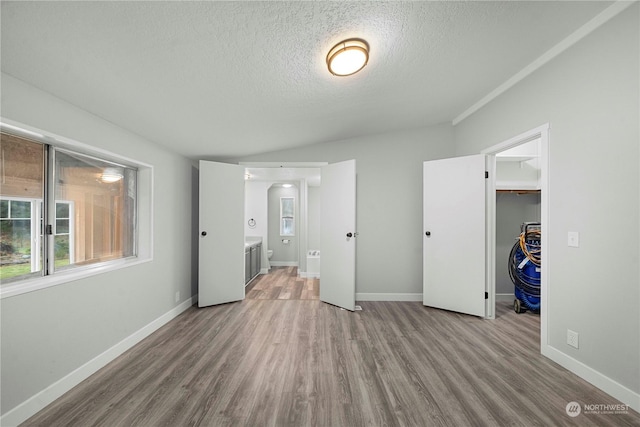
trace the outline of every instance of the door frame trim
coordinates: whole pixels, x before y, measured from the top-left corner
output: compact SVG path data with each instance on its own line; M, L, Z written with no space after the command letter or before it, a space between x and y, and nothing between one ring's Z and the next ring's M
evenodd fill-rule
M522 133L481 151L481 154L487 154L487 166L490 173L490 177L487 183L487 207L486 224L488 237L487 242L486 266L487 290L489 297L487 301L487 318L495 319L495 299L496 295L495 262L496 237L495 232L496 215L495 184L495 158L498 153L536 139L540 138L540 169L541 209L541 256L543 260L549 259L549 205L549 184L550 122ZM550 280L549 263L543 261L541 267L541 305L540 316L541 326L540 333L541 353L545 354L548 349L548 309L550 301L549 286Z

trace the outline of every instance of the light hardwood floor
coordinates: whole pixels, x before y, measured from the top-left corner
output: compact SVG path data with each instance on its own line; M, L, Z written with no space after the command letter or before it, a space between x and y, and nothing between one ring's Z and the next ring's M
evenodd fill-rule
M304 300L309 299L319 299L319 279L315 278L301 278L297 277L297 267L272 267L269 274L257 276L245 289L247 299L300 299Z
M640 415L630 410L620 415L582 414L573 419L566 414L566 405L573 400L582 404L610 404L619 402L539 354L539 318L531 313L516 315L507 304L499 306L497 320L487 320L424 307L418 302L360 302L363 311L349 312L313 299L256 299L199 309L194 306L24 423L28 426L411 426L640 426Z

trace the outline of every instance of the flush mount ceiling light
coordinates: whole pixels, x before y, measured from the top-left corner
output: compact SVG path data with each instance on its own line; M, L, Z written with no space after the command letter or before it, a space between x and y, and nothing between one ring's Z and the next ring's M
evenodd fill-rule
M114 168L105 168L100 178L102 182L107 183L113 183L118 181L122 179L123 175L118 169Z
M334 46L329 52L326 59L328 68L331 73L337 76L348 76L356 73L362 69L367 63L369 58L369 45L365 40L355 38L342 41Z

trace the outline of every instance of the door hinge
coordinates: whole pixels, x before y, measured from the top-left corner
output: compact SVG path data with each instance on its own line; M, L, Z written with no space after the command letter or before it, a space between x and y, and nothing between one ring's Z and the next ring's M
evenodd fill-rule
M489 177L489 172L487 171L485 171L485 179L488 179Z
M52 226L53 225L49 224L47 225L46 226L46 233L47 235L51 235L53 234L52 230Z
M489 295L488 297L488 292L485 292L484 296L485 294L485 299L488 299Z

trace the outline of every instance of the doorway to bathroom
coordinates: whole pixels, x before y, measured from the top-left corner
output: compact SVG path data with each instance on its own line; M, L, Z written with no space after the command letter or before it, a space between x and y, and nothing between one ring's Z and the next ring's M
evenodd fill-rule
M320 195L321 167L291 168L287 167L269 168L246 167L245 172L245 240L263 241L263 252L260 274L252 278L245 288L245 299L253 299L284 300L319 299L320 225ZM310 254L316 254L311 261Z
M309 248L309 234L308 199L313 190L309 190L310 177L299 178L294 175L279 176L273 179L259 179L256 165L234 165L201 160L199 164L199 235L198 306L203 307L245 299L246 265L254 266L254 256L261 261L266 260L264 269L268 271L271 261L278 262L275 257L276 250L271 248L274 233L269 233L269 191L274 187L277 194L278 220L276 235L281 244L291 247L295 237L297 264L294 257L280 262L294 264L281 267L297 267L296 275L304 279L313 276L313 259L308 262L307 256L320 262L320 248ZM319 291L319 300L351 311L355 310L355 283L356 209L355 159L320 166L323 181L320 190L320 247L324 248L322 256L322 286ZM318 168L318 164L291 165L277 164L268 165L260 164L260 169L272 169L271 173L300 173L302 169ZM281 194L284 188L295 188L299 191L294 196ZM247 247L251 247L250 264L246 263ZM244 258L235 248L242 245L245 249ZM301 169L294 172L286 169ZM269 261L270 250L273 256Z
M318 278L320 273L320 227L321 169L326 163L279 164L266 163L240 164L245 166L245 239L261 239L263 249L261 275L268 274L273 268L292 267L296 269L297 276L301 278Z
M301 295L315 296L316 288L320 300L352 311L355 309L355 252L357 231L355 222L356 204L355 182L356 168L355 159L331 164L323 163L240 163L245 167L245 184L247 199L245 206L245 223L253 227L246 231L246 237L257 230L256 215L265 219L264 192L267 187L266 215L267 233L262 229L263 242L267 241L267 267L297 267L298 285L306 288L301 290ZM291 198L294 203L293 218L287 217L284 202ZM291 220L293 230L284 230ZM291 250L291 245L296 245L298 250Z

